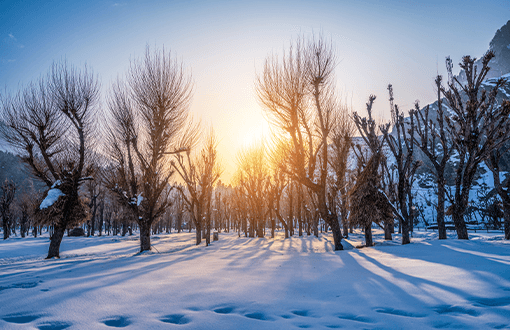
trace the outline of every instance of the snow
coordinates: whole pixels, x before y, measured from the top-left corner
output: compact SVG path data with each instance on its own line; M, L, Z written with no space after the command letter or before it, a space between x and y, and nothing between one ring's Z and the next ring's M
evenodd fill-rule
M135 205L140 206L140 205L144 198L143 197L141 192L138 196L134 197L132 197L130 203L131 205ZM124 191L125 196L127 197L126 193Z
M374 230L375 248L353 248L363 243L362 232L357 232L344 241L345 251L333 251L331 234L321 234L320 238L302 236L285 239L280 231L276 238L238 238L236 233L220 233L220 239L208 247L194 245L194 233L167 234L152 236L153 252L138 254L139 245L138 236L124 237L63 237L60 260L44 260L49 244L47 234L37 238L12 238L0 243L0 329L40 328L84 329L126 326L135 329L164 329L173 327L181 329L281 329L304 328L318 329L333 328L422 329L445 328L479 329L507 327L510 323L510 266L509 242L503 240L503 233L470 233L471 241L456 240L450 231L448 240L438 240L436 232L416 231L411 244L400 246L400 235L394 235L394 241L384 241L382 230Z
M60 196L65 196L61 190L57 188L53 188L49 190L47 195L45 199L41 202L40 207L41 210L47 208L51 206L57 201ZM55 185L56 184L52 185L55 186Z
M507 99L510 99L510 94L506 92L507 91L503 88L501 87L497 90L500 92L504 93Z

